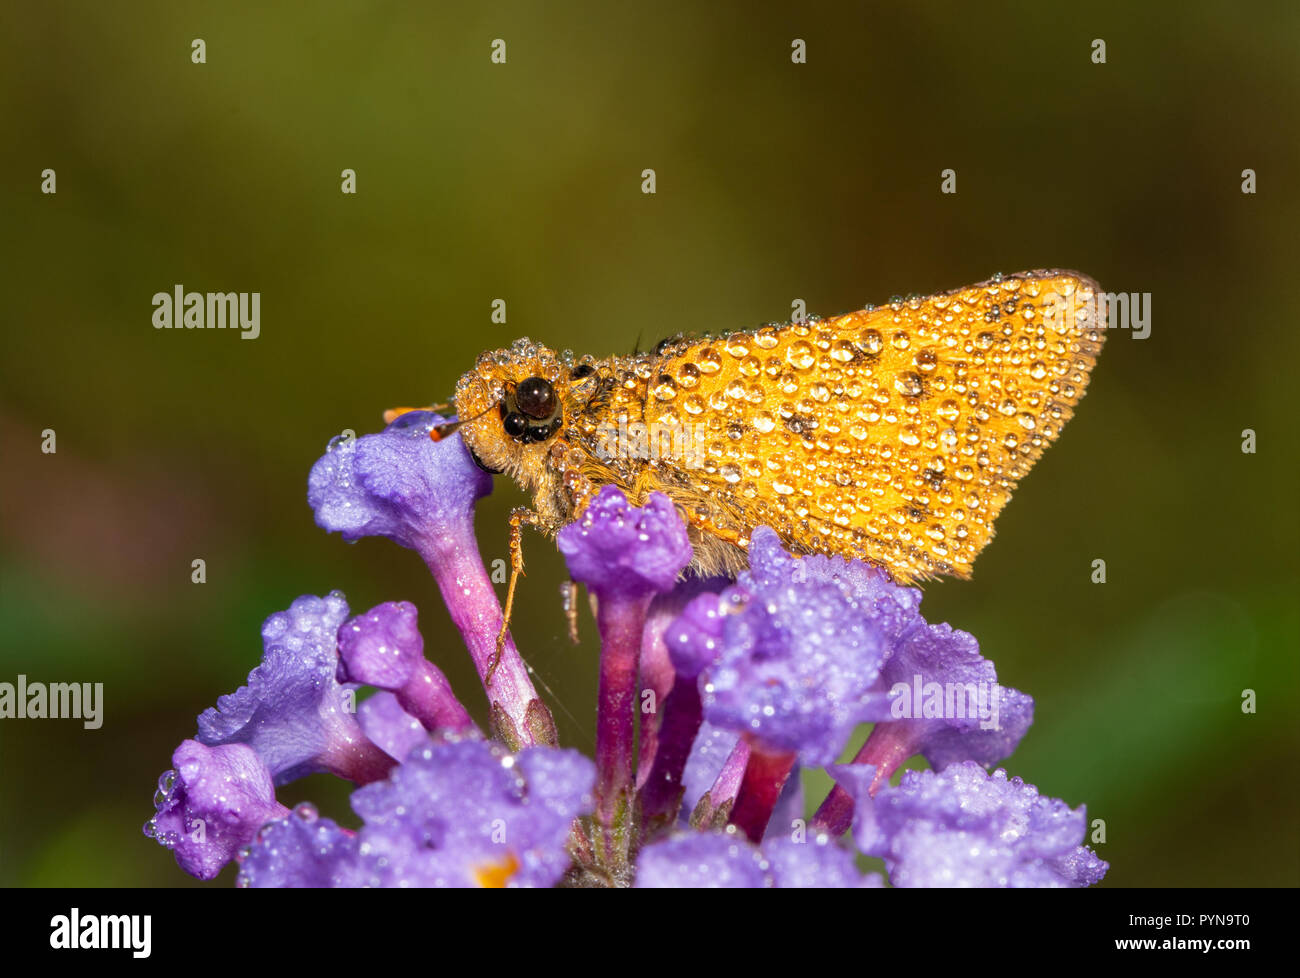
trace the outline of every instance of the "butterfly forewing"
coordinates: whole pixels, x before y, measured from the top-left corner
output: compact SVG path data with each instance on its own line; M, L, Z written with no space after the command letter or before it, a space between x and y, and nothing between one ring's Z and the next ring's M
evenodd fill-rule
M992 536L994 521L1019 481L1058 434L1083 394L1106 328L1094 282L1076 273L1051 271L1010 276L932 297L909 299L828 319L777 326L669 346L663 354L639 361L653 366L641 392L648 428L684 432L675 465L655 465L683 490L672 495L701 529L744 546L755 526L770 525L796 550L862 557L885 566L903 583L941 575L967 576L975 558Z

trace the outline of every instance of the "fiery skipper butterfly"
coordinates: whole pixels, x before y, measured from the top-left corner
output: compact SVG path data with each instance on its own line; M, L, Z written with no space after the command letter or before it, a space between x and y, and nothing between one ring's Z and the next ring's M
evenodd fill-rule
M1071 271L1033 271L837 316L709 336L676 336L647 353L605 359L559 354L527 340L482 356L457 385L455 400L465 443L483 468L507 474L533 495L534 509L512 513L512 575L506 620L520 569L519 530L525 521L551 533L578 516L601 486L615 484L638 506L650 491L661 491L676 503L691 532L697 572L733 574L747 566L744 552L754 527L770 525L792 552L837 554L882 565L902 584L945 575L968 577L974 560L992 537L994 521L1025 474L1059 434L1085 390L1106 330L1094 281Z

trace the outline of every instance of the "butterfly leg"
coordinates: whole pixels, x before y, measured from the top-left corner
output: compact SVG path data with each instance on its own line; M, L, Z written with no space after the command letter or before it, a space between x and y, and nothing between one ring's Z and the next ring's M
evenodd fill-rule
M509 518L510 533L509 538L509 549L511 569L501 628L497 638L494 654L484 679L484 686L490 685L493 676L503 654L512 615L513 605L518 578L524 574L524 563L522 551L522 526L526 524L542 529L546 526L540 514L525 507L516 507L511 512Z

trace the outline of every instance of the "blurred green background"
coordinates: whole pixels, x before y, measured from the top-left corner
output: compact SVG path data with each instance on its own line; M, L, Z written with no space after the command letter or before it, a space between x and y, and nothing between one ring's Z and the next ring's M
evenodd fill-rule
M443 399L477 353L522 336L605 356L683 329L721 329L789 318L795 297L822 315L1035 267L1080 268L1109 290L1153 293L1150 339L1112 331L1080 412L1007 509L972 581L928 586L923 610L975 634L1005 681L1037 698L1037 721L1007 768L1107 823L1108 886L1297 884L1297 444L1289 368L1300 353L1295 311L1300 7L1105 3L1076 14L1038 5L743 4L321 3L286 9L169 2L7 4L0 23L0 145L4 348L0 372L0 678L105 683L105 725L91 732L73 720L0 722L0 885L192 885L142 833L155 780L200 713L258 663L260 620L301 594L343 588L356 610L395 598L418 603L428 648L481 718L484 706L465 653L418 558L381 540L349 546L315 528L304 497L307 471L334 433L378 429L384 407ZM553 546L533 535L515 635L551 695L565 744L592 750L597 644L568 645L556 587L563 574ZM193 291L261 291L262 336L152 329L151 296L178 283ZM505 556L506 513L522 496L503 483L478 512L486 559ZM283 791L349 821L344 786L316 776ZM939 193L942 169L957 170L957 195ZM1258 195L1241 194L1242 169L1258 172ZM57 195L39 193L43 169L57 170ZM340 193L342 169L357 170L357 195ZM507 300L508 324L490 322L492 299ZM792 39L807 41L808 64L791 64ZM207 560L207 584L190 583L193 558ZM1258 454L1241 453L1242 429L1258 432ZM39 451L44 428L57 430L57 455ZM640 193L645 167L657 170L658 194ZM1258 691L1258 714L1242 715L1244 688ZM492 39L506 40L507 64L490 63ZM191 64L192 39L206 40L207 64ZM1092 39L1107 41L1107 64L1091 63ZM1108 584L1090 582L1095 558L1107 560Z

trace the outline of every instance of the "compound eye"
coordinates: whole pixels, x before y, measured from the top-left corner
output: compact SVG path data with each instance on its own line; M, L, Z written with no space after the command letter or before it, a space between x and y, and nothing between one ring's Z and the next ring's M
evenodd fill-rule
M527 421L525 417L518 413L512 412L505 415L503 422L503 426L506 434L512 437L519 437L523 435L527 429Z
M550 382L540 377L530 377L519 383L515 392L515 405L520 412L535 420L544 420L550 418L555 412L557 401L553 387Z

